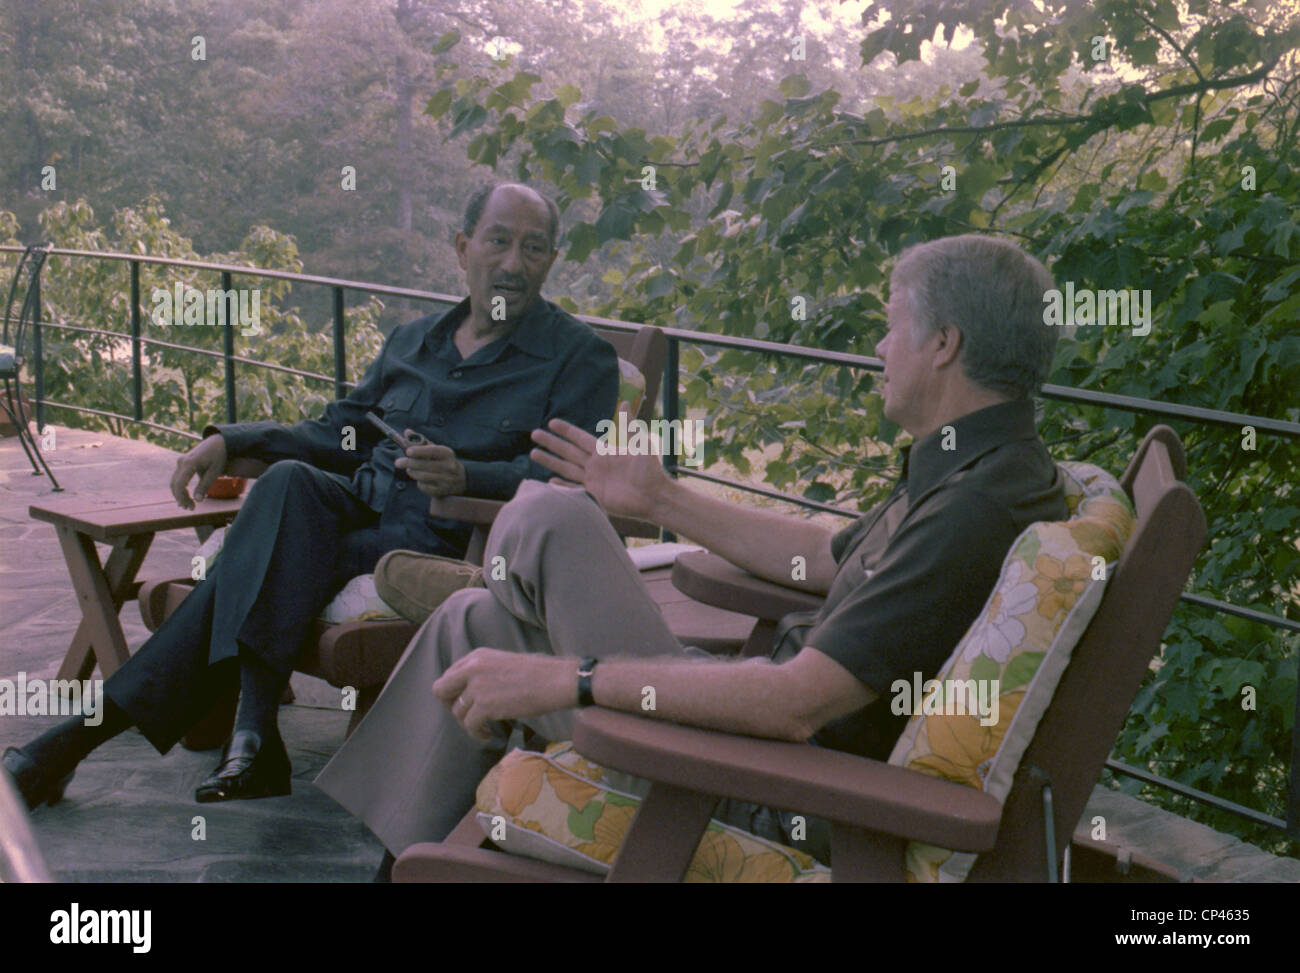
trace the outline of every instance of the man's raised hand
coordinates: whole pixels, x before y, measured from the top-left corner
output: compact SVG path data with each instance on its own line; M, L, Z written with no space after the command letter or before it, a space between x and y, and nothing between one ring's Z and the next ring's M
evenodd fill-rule
M672 482L662 467L660 458L653 455L632 455L612 451L603 455L598 448L598 440L588 432L561 419L552 419L547 428L532 431L532 440L540 446L531 451L530 458L555 473L559 478L584 487L608 513L652 521L658 502ZM628 403L621 403L620 410L626 412Z
M170 482L171 492L179 505L186 510L194 509L196 500L206 497L208 490L223 472L227 461L227 451L223 437L219 433L208 437L178 459L176 468ZM197 475L198 480L193 499L188 492L189 482Z

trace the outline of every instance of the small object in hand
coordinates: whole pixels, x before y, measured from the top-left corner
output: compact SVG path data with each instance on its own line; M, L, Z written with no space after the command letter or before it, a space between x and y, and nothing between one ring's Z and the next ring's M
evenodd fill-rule
M404 451L414 445L430 445L430 441L414 430L409 438L400 433L372 411L368 411L365 417L377 428L393 441Z
M247 478L222 475L208 488L207 497L213 499L231 499L239 497L244 492L247 482Z

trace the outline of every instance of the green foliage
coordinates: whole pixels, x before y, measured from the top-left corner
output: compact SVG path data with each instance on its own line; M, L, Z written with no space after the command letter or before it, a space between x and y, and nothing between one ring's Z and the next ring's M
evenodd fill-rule
M43 346L45 395L53 401L109 412L130 414L133 391L128 262L55 256L48 259L42 279ZM144 418L155 424L196 433L207 423L226 421L222 326L162 325L153 317L155 288L172 294L177 283L205 291L223 286L218 272L142 263L140 275L143 399ZM54 205L42 214L42 236L70 249L107 250L288 271L301 271L294 240L264 226L255 227L237 251L201 255L172 227L156 197L137 209L118 210L109 233L100 227L86 202ZM234 355L298 370L333 375L332 323L326 318L309 324L286 300L290 285L285 281L235 274L232 287L259 290L257 334L234 327ZM333 397L332 382L309 379L240 362L235 366L239 418L292 422L319 414ZM383 304L374 297L347 310L348 363L355 376L376 356L384 340L376 325ZM51 407L50 421L82 428L104 428L118 435L142 435L173 446L184 445L185 438L115 419ZM52 327L57 323L112 332L103 334ZM0 210L0 237L14 217Z
M984 56L984 72L903 101L881 93L859 111L844 106L841 94L792 71L748 119L693 118L671 135L656 135L588 108L575 92L535 92L535 76L494 66L436 90L428 110L474 132L466 154L486 166L509 158L517 172L555 185L570 217L567 260L605 265L602 279L617 288L597 314L867 355L883 333L887 261L912 243L963 232L988 231L1013 237L1078 288L1149 288L1155 320L1143 339L1125 329L1081 328L1061 341L1050 382L1295 421L1300 380L1300 218L1300 165L1296 137L1297 24L1282 11L1246 15L1193 2L1183 11L1169 0L994 5L894 0L867 7L861 55L870 68L927 57L923 42L970 29ZM1249 806L1282 815L1295 693L1297 640L1263 626L1181 605L1116 747L1117 756ZM883 417L871 374L742 351L688 348L682 353L685 406L707 417L712 457L788 491L845 504L873 502L881 496L897 431ZM1300 620L1296 443L1260 432L1256 451L1245 451L1241 428L1173 421L1189 450L1189 482L1206 509L1210 540L1190 583L1196 592ZM1059 459L1088 459L1119 473L1153 417L1051 401L1042 409L1042 435ZM1273 832L1156 792L1150 798L1277 849L1290 847ZM1245 685L1258 689L1258 709L1241 708ZM945 165L957 173L954 190L940 188Z

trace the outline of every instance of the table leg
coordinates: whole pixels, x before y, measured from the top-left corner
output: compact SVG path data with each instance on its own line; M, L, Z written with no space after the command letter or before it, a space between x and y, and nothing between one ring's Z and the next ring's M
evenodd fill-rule
M145 557L154 536L152 532L126 536L115 543L106 564L102 566L93 539L68 527L55 527L81 608L83 617L58 673L58 679L86 679L91 675L97 662L105 679L130 657L118 615L122 606L131 593L135 576Z

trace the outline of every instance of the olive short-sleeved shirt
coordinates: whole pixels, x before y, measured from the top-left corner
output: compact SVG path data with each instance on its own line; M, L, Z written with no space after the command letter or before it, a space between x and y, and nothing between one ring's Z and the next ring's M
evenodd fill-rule
M1068 515L1060 476L1035 430L1032 401L1020 400L980 409L953 422L948 436L940 429L905 449L902 475L889 499L833 537L831 550L839 568L825 602L817 612L788 615L778 629L774 658L789 658L804 646L814 647L842 665L878 696L861 711L824 725L813 737L812 743L886 760L908 717L891 713L891 687L896 679L933 678L985 604L1015 538L1033 522L1064 520Z

